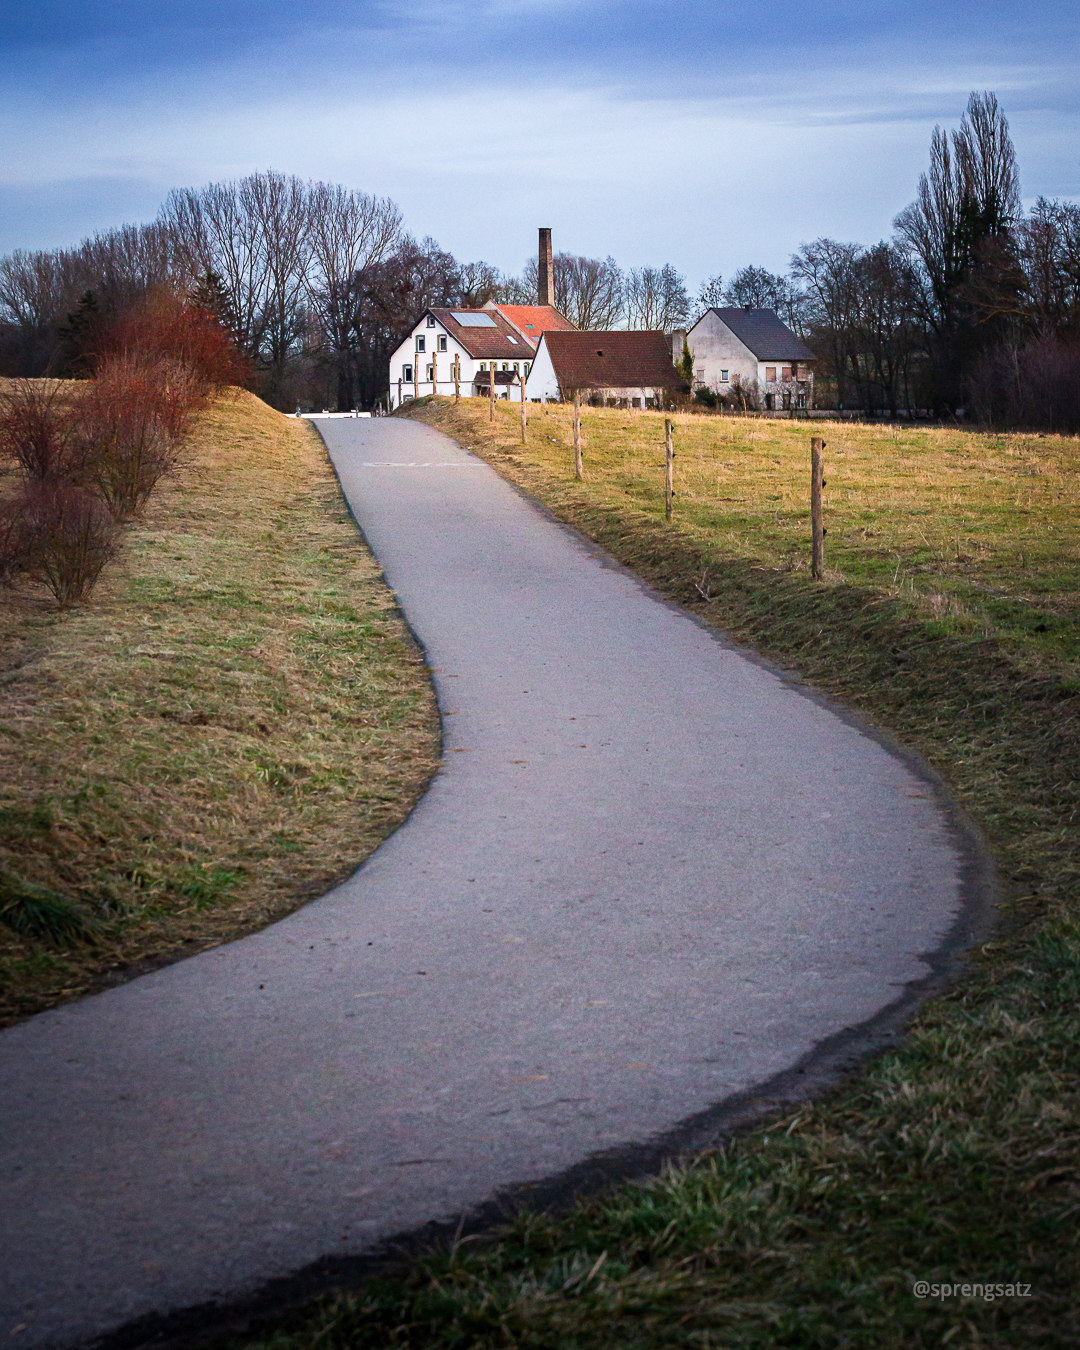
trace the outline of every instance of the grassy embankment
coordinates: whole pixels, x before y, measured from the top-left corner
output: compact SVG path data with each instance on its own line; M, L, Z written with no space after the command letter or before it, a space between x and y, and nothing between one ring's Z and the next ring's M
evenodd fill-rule
M66 945L17 937L0 924L0 1024L262 927L347 875L405 816L434 769L439 751L437 719L426 671L374 563L349 520L322 443L308 422L290 422L250 395L221 400L200 418L177 477L162 481L141 518L125 529L122 550L87 603L62 615L43 590L0 591L0 901L29 882L74 901L94 940Z
M676 521L664 523L662 417L609 410L584 412L586 481L572 480L569 411L532 409L527 447L518 442L516 407L501 406L493 427L483 406L423 400L409 412L455 436L667 594L850 705L926 756L985 831L1000 865L1003 902L999 935L978 954L960 988L924 1006L904 1045L816 1103L765 1124L657 1179L626 1185L559 1216L523 1213L506 1232L404 1263L398 1275L319 1302L244 1344L271 1347L526 1347L549 1350L649 1347L784 1347L1075 1346L1080 1340L1076 1292L1080 1270L1080 976L1078 777L1080 538L1075 506L1080 477L1080 441L1026 436L991 437L939 429L813 426L827 441L827 580L809 580L809 427L681 414L676 420ZM1032 1296L914 1298L915 1282L1026 1284Z

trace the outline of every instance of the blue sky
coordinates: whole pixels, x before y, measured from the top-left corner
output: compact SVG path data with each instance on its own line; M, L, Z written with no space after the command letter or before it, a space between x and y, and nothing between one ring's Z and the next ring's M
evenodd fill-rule
M271 168L392 196L416 235L430 234L464 260L482 258L517 272L534 247L537 225L551 225L556 249L615 258L625 266L672 261L692 283L750 262L782 271L793 248L822 234L869 243L889 234L893 216L913 195L934 124L956 125L970 89L995 89L1011 122L1025 196L1080 196L1080 7L1057 0L868 4L866 0L656 1L394 0L177 0L160 10L143 0L46 0L32 8L6 0L0 44L0 251L72 244L98 228L152 218L167 190Z

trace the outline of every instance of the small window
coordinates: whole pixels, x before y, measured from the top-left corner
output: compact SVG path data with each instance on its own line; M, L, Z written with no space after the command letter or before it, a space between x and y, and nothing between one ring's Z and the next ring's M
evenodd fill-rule
M433 328L437 325L434 317L429 315L427 318L427 328Z
M531 365L528 361L523 364L523 370L526 378L529 376Z
M782 380L786 382L792 379L792 366L784 366L782 369Z
M481 362L479 367L480 371L486 372L488 368L486 362Z
M413 379L413 366L408 364L402 366L402 378L404 382L411 383Z
M447 351L447 337L441 334L438 338L438 349L441 353Z
M428 365L426 369L426 381L432 381L433 378L434 368L432 365Z
M416 349L418 353L423 353L426 349L426 340L424 336L421 335L416 338Z
M513 362L513 369L515 373L520 373L520 367L518 362Z
M509 364L506 362L502 362L502 371L509 371Z
M721 369L720 376L720 380L723 384L729 382L729 371L726 369Z
M765 379L767 383L776 383L776 366L767 366L765 372Z

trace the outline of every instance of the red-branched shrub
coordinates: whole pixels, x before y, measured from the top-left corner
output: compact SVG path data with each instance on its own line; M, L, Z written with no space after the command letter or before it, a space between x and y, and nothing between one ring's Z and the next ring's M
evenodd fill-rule
M107 326L98 344L98 361L121 355L135 357L143 361L166 360L187 365L203 389L204 397L223 387L251 385L254 369L237 350L231 336L214 315L191 300L165 288L158 288L146 295L130 309Z
M0 394L0 455L14 459L27 478L37 480L70 477L75 469L78 457L78 447L69 396L56 382L17 380L9 391Z
M160 478L174 469L179 457L179 445L201 400L199 385L185 366L163 359L148 361L130 356L113 356L100 361L96 376L75 404L75 416L87 475L117 519L129 518L141 509Z
M27 553L27 541L24 523L23 503L20 496L0 501L0 585L9 585L26 569Z
M48 587L60 607L65 607L86 598L105 564L116 552L118 528L113 516L98 496L89 490L51 480L29 482L17 504L20 519L18 529L19 560L21 568Z

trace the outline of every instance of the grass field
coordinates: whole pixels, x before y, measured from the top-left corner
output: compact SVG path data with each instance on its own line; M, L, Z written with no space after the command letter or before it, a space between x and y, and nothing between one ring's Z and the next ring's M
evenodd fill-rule
M450 433L672 598L859 711L931 762L985 833L1000 865L999 935L974 954L968 975L952 993L923 1006L903 1044L830 1093L665 1172L589 1198L562 1215L522 1212L506 1229L404 1260L381 1279L321 1300L248 1336L241 1344L287 1350L369 1347L528 1347L532 1350L609 1350L627 1347L799 1347L1074 1346L1080 1342L1080 920L1078 598L1080 441L1028 436L990 437L953 430L814 425L826 441L826 580L809 579L809 427L783 422L677 415L675 521L663 520L663 419L653 413L585 411L585 481L573 481L569 410L532 408L528 445L519 443L516 407L499 406L493 427L485 406L421 400L408 412ZM999 1291L916 1297L914 1282L1002 1286Z
M263 926L346 876L403 819L435 769L440 735L427 673L374 563L349 520L322 443L308 422L292 422L246 394L219 402L201 418L178 475L159 486L144 516L125 531L122 551L87 604L61 615L43 590L0 591L0 904L26 894L60 896L93 940L61 944L0 929L0 1025Z

